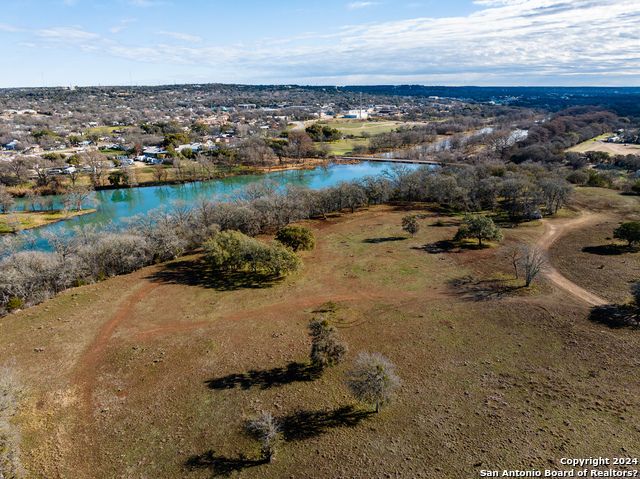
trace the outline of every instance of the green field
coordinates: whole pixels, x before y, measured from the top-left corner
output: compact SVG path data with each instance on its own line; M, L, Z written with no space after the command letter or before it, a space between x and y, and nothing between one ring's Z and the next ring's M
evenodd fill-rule
M395 130L400 127L408 127L425 123L420 123L396 121L377 121L355 120L333 120L326 122L318 122L321 124L327 124L331 127L340 130L343 134L348 135L360 136L364 132L372 135Z
M330 146L330 155L338 155L342 156L351 153L353 149L356 145L362 145L367 146L369 143L369 139L357 138L351 139L340 140L333 142L327 144Z

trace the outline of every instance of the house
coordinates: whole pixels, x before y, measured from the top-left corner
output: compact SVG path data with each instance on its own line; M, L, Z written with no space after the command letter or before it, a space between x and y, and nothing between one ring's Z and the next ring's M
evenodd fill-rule
M159 154L160 155L166 153L166 149L162 147L147 147L143 149L143 153L145 157L150 158L157 158Z
M5 149L10 150L15 150L16 147L18 143L18 141L14 139L12 139L7 143L3 145L2 145Z
M28 155L29 154L39 153L43 151L42 148L36 145L34 145L25 149L23 153Z

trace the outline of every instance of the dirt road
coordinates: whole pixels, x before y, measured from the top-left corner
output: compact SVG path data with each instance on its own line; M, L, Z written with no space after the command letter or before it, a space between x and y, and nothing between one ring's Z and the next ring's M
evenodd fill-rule
M536 242L546 253L553 243L561 236L573 230L583 227L600 219L600 215L590 214L586 214L574 219L558 225L556 222L551 222L545 219L541 220L545 227L545 231L541 237ZM546 277L562 289L579 298L592 306L602 306L609 303L572 282L561 274L558 270L551 265L549 265Z

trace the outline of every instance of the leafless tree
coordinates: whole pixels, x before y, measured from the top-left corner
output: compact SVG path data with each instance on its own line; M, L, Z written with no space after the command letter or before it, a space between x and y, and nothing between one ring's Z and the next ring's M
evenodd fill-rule
M10 161L7 165L9 170L17 179L20 184L26 183L28 171L31 164L31 160L27 157L23 156L17 156Z
M25 210L29 209L33 212L37 211L37 207L38 195L31 190L27 190L24 197L25 197Z
M395 365L378 353L370 353L364 352L359 354L353 367L348 371L346 379L346 384L356 398L361 401L368 404L375 405L376 412L378 414L380 406L386 404L391 398L394 390L398 388L400 384L400 379L395 373Z
M5 214L11 211L11 210L15 204L15 200L11 194L7 190L6 186L0 184L0 211Z
M539 245L524 244L519 246L520 252L520 257L518 260L518 265L522 272L525 280L525 286L529 287L533 280L548 269L548 255Z
M92 187L84 185L74 185L68 188L68 198L69 204L75 208L78 213L82 208L83 204L89 203L93 200L92 196L94 191Z
M249 432L257 436L261 443L263 455L268 462L273 462L275 458L275 454L279 445L283 441L282 432L282 428L279 422L270 412L262 411L259 415L248 422L247 427Z
M104 182L104 178L110 166L108 160L105 155L97 151L89 151L82 155L87 165L91 168L90 175L94 187L103 186Z
M497 256L508 261L514 269L515 279L519 279L519 265L521 257L522 251L520 246L516 243L509 243L498 251Z

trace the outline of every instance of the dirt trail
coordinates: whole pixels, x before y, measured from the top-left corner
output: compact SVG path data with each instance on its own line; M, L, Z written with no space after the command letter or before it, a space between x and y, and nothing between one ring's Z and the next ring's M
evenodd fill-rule
M602 215L586 214L573 220L561 224L553 223L545 219L541 220L545 227L545 231L541 237L536 242L544 251L548 251L552 244L561 236L571 231L600 220ZM609 303L572 282L564 276L553 266L549 265L546 277L562 289L579 298L592 306L602 306Z
M72 382L79 387L83 406L83 412L88 419L91 416L93 407L92 394L96 378L97 370L100 364L104 352L110 339L118 326L131 315L131 311L134 305L156 288L162 284L161 282L153 282L144 286L124 301L118 308L117 312L110 320L103 324L100 330L92 342L78 360L77 364L78 370L72 379Z

